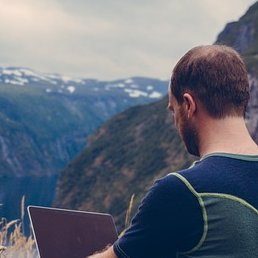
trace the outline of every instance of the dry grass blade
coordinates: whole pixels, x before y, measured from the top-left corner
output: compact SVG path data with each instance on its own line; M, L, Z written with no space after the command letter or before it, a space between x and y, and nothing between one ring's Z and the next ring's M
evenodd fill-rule
M0 248L0 254L3 253L6 249L6 247L1 245Z
M17 224L19 220L19 219L15 220L14 220L8 223L4 226L4 230L6 230L7 231L11 226L16 225L17 225Z
M25 211L25 197L23 194L21 202L21 221L25 220L24 219Z
M5 218L1 218L0 223L0 257L17 258L34 258L38 257L37 252L35 245L35 242L32 236L26 237L23 231L23 222L25 214L25 198L23 195L21 202L21 219L14 220L8 223Z
M128 227L130 222L131 216L133 205L135 195L134 193L131 197L130 201L129 206L126 213L125 228L126 228Z
M127 210L126 212L125 225L125 229L120 233L119 237L121 237L124 233L126 229L129 225L131 220L132 211L133 207L135 194L133 194L130 199L129 205Z

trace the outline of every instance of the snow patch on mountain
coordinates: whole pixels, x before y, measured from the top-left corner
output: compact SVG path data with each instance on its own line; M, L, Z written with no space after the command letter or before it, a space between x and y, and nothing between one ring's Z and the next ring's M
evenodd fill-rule
M76 89L74 86L69 86L66 88L70 93L74 93Z
M139 90L129 89L125 89L124 91L130 94L128 95L133 98L137 98L141 96L147 97L148 95L147 93Z
M131 79L126 79L124 82L124 83L129 84L133 83L133 80Z
M153 84L151 80L147 78L135 77L122 80L110 81L111 82L100 81L93 79L77 78L73 78L54 73L52 74L41 73L27 68L11 67L0 67L0 82L6 84L20 86L41 87L47 93L58 93L63 94L68 93L73 94L76 90L78 93L83 92L101 92L105 91L114 94L125 94L131 98L147 98L151 99L160 98L167 92L160 88L161 81L157 80L157 85Z
M125 86L125 84L121 83L117 84L117 87L120 88L124 88Z
M162 94L160 92L154 91L150 94L149 93L149 97L152 98L161 98L162 96Z

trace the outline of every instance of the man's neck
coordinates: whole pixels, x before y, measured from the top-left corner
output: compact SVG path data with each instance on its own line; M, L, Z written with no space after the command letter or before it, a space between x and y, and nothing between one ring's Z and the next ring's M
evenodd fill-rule
M207 118L200 124L199 144L200 156L202 157L208 154L216 152L233 153L237 154L250 155L258 155L258 147L251 137L246 127L244 119L240 117L227 117L223 119L219 119Z

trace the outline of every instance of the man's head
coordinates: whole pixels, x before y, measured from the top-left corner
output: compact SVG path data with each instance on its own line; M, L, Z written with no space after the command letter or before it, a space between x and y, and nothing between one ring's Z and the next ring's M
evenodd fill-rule
M244 63L238 53L231 48L223 45L209 45L196 47L187 52L179 61L175 67L171 79L170 88L172 93L175 97L179 104L181 104L183 100L183 93L190 92L203 104L210 116L217 118L223 118L227 116L243 116L245 112L249 98L249 86L246 69Z
M187 52L179 61L174 68L171 79L169 93L170 97L170 101L169 105L175 113L175 118L179 132L184 141L189 152L195 155L199 155L198 150L198 134L202 132L196 131L196 127L194 126L183 108L183 104L199 103L199 108L203 108L209 117L216 119L223 119L230 116L238 116L243 117L246 109L249 98L249 86L247 74L244 63L239 55L236 51L229 47L221 45L212 45L208 46L202 46L196 47ZM174 109L177 109L177 113Z

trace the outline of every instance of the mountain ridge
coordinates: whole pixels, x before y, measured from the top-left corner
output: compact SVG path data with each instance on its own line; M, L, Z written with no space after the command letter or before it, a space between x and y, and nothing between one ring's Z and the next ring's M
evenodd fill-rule
M77 90L81 92L83 89L89 91L86 93L91 93L101 91L116 91L116 94L120 94L123 93L128 96L133 98L137 98L141 96L150 98L157 99L161 98L164 94L163 86L160 88L160 82L165 83L165 80L160 80L155 78L151 78L136 76L124 79L118 79L110 81L99 80L95 79L90 79L81 77L79 78L74 78L57 74L48 74L37 72L34 70L28 68L14 67L0 67L0 83L12 85L27 86L32 86L45 88L46 93L75 93ZM152 84L155 81L155 90ZM149 81L150 85L147 85Z
M122 79L114 81L101 81L89 79L74 79L51 74L45 75L29 69L12 67L6 68L0 67L0 119L1 123L0 132L0 176L26 176L33 175L38 176L58 174L61 169L73 158L79 153L86 143L87 136L109 118L115 114L122 111L131 106L148 103L161 98L166 93L167 82L156 79L137 77Z

